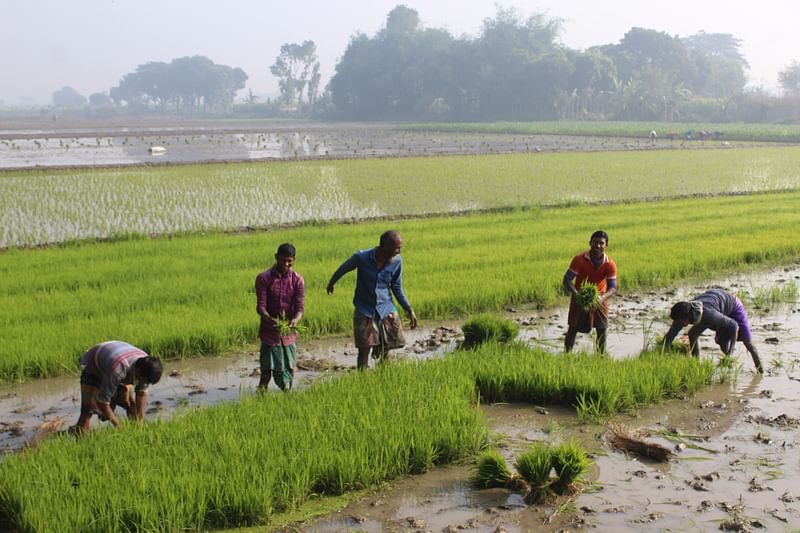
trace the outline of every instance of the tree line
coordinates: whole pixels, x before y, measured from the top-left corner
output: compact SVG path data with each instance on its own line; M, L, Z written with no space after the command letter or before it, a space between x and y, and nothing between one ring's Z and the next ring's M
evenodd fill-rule
M243 104L234 105L235 94L245 86L248 76L242 69L218 64L203 56L178 58L169 63L153 62L141 65L106 93L91 94L89 104L137 111L150 109L183 112L251 112L362 120L559 120L772 121L789 118L800 119L800 63L794 62L778 75L784 97L773 96L760 89L746 89L748 64L741 52L741 41L730 34L701 32L686 38L650 29L632 27L619 42L574 51L559 42L563 21L540 13L523 18L516 9L498 7L495 16L485 19L478 36L454 36L444 29L423 27L417 11L400 4L388 13L385 26L372 37L359 33L352 37L327 87L320 91L320 66L314 41L284 44L269 70L278 80L280 96L273 101L261 102L250 92ZM86 105L86 99L68 86L52 94L55 105L63 107Z

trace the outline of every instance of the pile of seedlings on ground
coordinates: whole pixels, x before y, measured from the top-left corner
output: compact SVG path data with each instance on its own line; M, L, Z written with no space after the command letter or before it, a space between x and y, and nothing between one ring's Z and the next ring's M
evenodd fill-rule
M515 339L519 331L519 326L511 320L501 318L488 313L478 315L468 320L463 324L462 329L464 336L462 347L467 348L474 348L484 343L488 342L507 343Z
M532 505L550 502L556 497L574 495L581 491L584 484L584 476L592 462L585 449L575 442L571 442L558 445L552 445L545 443L538 443L532 446L519 455L514 464L517 473L512 473L508 467L504 458L497 450L487 450L479 456L473 471L472 483L475 488L495 488L500 487L525 493L525 502Z

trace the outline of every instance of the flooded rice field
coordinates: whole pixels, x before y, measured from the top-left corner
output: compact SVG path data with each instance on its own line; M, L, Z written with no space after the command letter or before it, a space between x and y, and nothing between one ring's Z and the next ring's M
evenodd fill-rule
M0 129L0 168L17 168L95 166L101 167L127 165L290 159L356 158L441 155L580 151L628 150L725 147L741 144L715 141L688 141L661 139L651 142L643 132L642 139L592 136L417 132L406 131L394 126L382 124L330 124L312 123L297 125L271 123L259 127L230 124L213 126L205 124L181 127L88 127L81 125L48 129Z
M595 464L590 471L591 484L580 495L545 506L526 507L520 495L504 489L474 490L469 487L469 466L457 465L410 477L366 496L334 514L306 524L292 524L291 531L468 531L485 532L560 531L591 527L601 531L753 531L797 531L800 526L800 366L800 302L754 304L746 302L755 339L767 372L759 377L741 343L734 354L742 367L725 383L714 385L695 396L616 417L614 423L632 431L647 432L646 441L668 446L677 456L665 465L614 450L608 443L608 427L578 424L572 408L501 404L481 406L509 463L518 452L536 440L564 441L574 436L591 451ZM800 284L800 263L789 267L670 289L618 295L613 304L608 348L612 357L630 357L668 328L666 318L670 305L717 285L738 294L753 294L766 288ZM167 418L180 410L235 399L254 390L258 382L258 358L255 347L221 357L168 362L163 381L152 388L149 417ZM0 388L0 446L9 454L36 439L36 429L48 422L74 423L79 409L79 381L73 376ZM349 337L339 337L300 343L297 386L302 387L321 376L355 369L355 350ZM555 352L562 347L567 306L552 310L506 309L506 315L520 323L522 340ZM394 355L398 358L434 357L457 347L460 322L428 323L408 336L409 345ZM701 339L701 355L706 358L720 355L708 332ZM580 335L577 349L592 350L590 337Z

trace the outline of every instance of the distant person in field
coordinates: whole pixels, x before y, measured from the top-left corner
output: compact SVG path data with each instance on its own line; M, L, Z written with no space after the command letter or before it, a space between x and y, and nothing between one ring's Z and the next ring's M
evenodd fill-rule
M594 327L596 333L596 345L598 352L604 353L606 349L608 318L608 301L617 291L617 265L605 252L608 246L608 235L605 231L599 230L590 235L589 250L574 256L563 278L563 285L571 296L568 317L568 328L565 338L565 351L570 352L574 346L577 333L590 333ZM577 292L587 283L596 283L600 296L596 306L586 310L576 300Z
M162 373L161 361L132 345L121 341L108 341L97 344L85 352L81 359L82 371L80 379L81 389L81 411L77 424L69 430L79 435L88 431L92 416L96 414L103 420L107 420L116 427L121 424L114 411L117 405L126 410L129 418L139 421L143 420L147 403L148 386L160 380Z
M676 337L684 327L691 325L688 334L692 355L699 357L699 337L707 328L716 332L715 341L727 356L733 352L737 340L742 342L750 354L758 373L764 373L759 355L753 343L749 322L743 305L737 297L721 289L711 289L697 296L690 302L684 301L676 303L671 309L670 316L673 321L671 326L664 338L663 348L670 347Z
M260 319L259 336L261 340L260 357L260 374L259 389L266 389L272 376L279 389L286 391L291 389L296 365L296 346L297 332L295 328L303 317L304 309L305 286L303 277L293 269L296 256L296 248L290 243L283 243L277 249L273 266L257 276L255 282L257 309Z
M332 294L336 283L342 276L353 270L357 270L354 300L354 341L358 350L357 363L358 370L368 368L370 352L373 358L383 361L389 349L402 347L405 342L400 318L392 298L393 294L410 319L410 326L413 330L417 325L417 318L404 292L402 274L402 260L400 253L403 246L403 239L397 231L387 231L380 236L378 247L356 252L335 271L327 286L327 293Z

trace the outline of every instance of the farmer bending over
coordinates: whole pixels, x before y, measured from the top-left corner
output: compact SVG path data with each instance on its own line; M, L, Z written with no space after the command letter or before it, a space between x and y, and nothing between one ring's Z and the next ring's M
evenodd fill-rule
M284 243L278 247L273 266L258 275L255 281L257 312L261 316L260 323L259 336L261 340L260 359L260 376L259 389L266 389L272 376L279 388L285 391L291 389L296 363L296 344L297 332L295 328L304 315L304 278L293 269L297 249L290 243Z
M716 332L715 341L727 356L733 352L737 340L742 342L750 354L758 372L763 374L763 368L757 351L753 343L748 318L742 303L737 297L721 289L712 289L697 296L690 302L678 302L671 309L670 316L673 322L664 339L663 348L670 347L674 339L684 327L691 325L688 334L692 355L699 357L698 339L705 329L710 329Z
M586 252L574 256L563 278L563 285L571 296L568 317L568 328L565 338L565 352L570 352L573 348L578 332L589 333L593 327L596 331L596 346L598 352L604 353L606 348L608 317L608 301L617 291L617 267L615 262L605 254L608 244L608 235L605 231L599 230L592 234L589 243L590 249ZM598 301L587 310L575 300L579 290L586 283L596 284L600 295Z
M106 341L91 347L81 358L82 371L80 379L81 389L81 411L77 424L70 429L71 433L80 434L88 431L91 419L94 414L118 427L120 423L114 412L115 407L119 405L127 411L128 417L139 421L143 420L147 402L148 385L159 382L162 374L161 361L130 344L120 341Z

